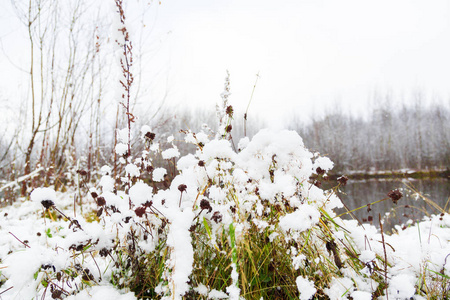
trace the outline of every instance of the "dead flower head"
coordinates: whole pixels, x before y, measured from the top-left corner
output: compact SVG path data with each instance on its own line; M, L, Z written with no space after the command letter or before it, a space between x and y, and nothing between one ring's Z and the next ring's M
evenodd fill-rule
M41 203L44 207L46 209L48 209L54 205L54 202L51 200L42 200Z
M336 180L343 186L345 186L347 184L348 178L349 177L347 177L343 175L343 176L340 177Z
M391 198L394 204L397 204L397 202L401 197L402 199L403 194L397 189L396 190L392 190L387 194L389 198Z

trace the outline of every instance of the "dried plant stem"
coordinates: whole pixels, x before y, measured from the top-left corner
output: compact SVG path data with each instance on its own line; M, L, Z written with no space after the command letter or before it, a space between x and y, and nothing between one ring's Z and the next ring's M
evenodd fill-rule
M15 287L13 286L10 287L5 290L1 292L0 291L0 295L8 291L13 288Z
M346 212L342 213L335 217L333 218L338 218L342 216L350 213L351 214L356 211L366 207L371 206L374 204L376 204L387 200L391 198L387 197L380 200L375 201L370 203Z
M250 99L247 106L246 111L244 115L244 136L247 136L246 128L248 113L249 107L252 101L254 93L259 77L260 77L259 72L256 75L256 79L253 87Z
M384 236L383 225L381 219L381 214L379 214L379 222L382 240L382 243L384 255L384 276L386 287L386 299L389 300L389 297L387 289L388 287L387 268L387 255Z
M9 234L13 235L12 236L26 247L31 248L31 247L22 241L13 234L14 233L9 232Z
M134 122L134 116L131 112L130 106L131 92L131 87L134 80L133 75L131 69L133 63L132 48L132 43L129 37L129 33L126 27L125 23L125 19L126 19L123 7L123 0L116 0L115 2L117 7L121 23L123 27L118 29L123 36L123 42L116 41L119 46L123 48L122 57L120 60L122 71L123 78L120 82L125 91L122 95L123 102L121 103L125 110L127 123L127 148L126 159L131 158L131 123ZM131 187L131 177L132 176L128 175L127 185L129 191ZM131 198L129 201L129 207L132 208Z

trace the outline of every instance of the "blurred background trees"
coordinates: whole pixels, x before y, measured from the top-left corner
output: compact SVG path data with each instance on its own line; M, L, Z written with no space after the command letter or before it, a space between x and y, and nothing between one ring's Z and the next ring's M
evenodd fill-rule
M442 104L423 105L423 99L417 98L395 106L387 99L368 112L365 117L345 114L342 109L336 109L336 113L329 113L325 117L313 120L308 124L298 122L290 124L290 128L299 132L308 148L319 152L330 157L335 163L335 172L360 171L369 171L411 169L421 170L434 169L444 169L450 166L450 109Z

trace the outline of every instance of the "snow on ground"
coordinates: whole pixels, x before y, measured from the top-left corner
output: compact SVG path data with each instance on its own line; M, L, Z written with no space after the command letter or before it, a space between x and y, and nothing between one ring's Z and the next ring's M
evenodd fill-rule
M277 242L277 236L283 236L288 240L298 240L301 233L319 225L324 212L345 230L330 230L337 241L350 243L365 267L360 274L345 264L323 291L331 299L346 299L363 300L370 299L378 284L369 277L375 271L382 273L388 285L386 290L390 299L423 299L416 294L419 285L448 290L435 279L450 277L450 215L430 216L396 234L388 235L373 226L336 218L333 209L343 206L338 198L309 183L309 177L319 168L327 172L333 165L329 159L318 157L307 150L298 134L292 131L263 130L251 140L246 139L239 143L240 152L235 152L227 139L208 140L203 132L196 135L189 133L186 141L193 143L202 142L196 153L180 158L177 165L180 172L167 190L155 190L139 179L140 173L138 167L128 163L125 169L128 175L137 177L129 192L114 191L114 180L109 167L101 168L104 175L95 189L101 191L94 199L86 196L83 212L100 211L100 221L88 221L81 217L81 207L76 207L77 217L73 213L73 193L60 194L49 188L37 188L30 194L31 201L24 199L0 210L0 299L51 299L55 297L70 299L136 299L132 292L115 288L121 283L115 281L112 249L115 243L122 243L132 231L139 239L136 247L148 253L154 251L161 238L153 229L163 228L167 222L169 228L165 237L169 249L163 279L157 289L164 299L179 299L191 289L211 299L238 298L240 290L233 284L220 292L203 285L189 287L189 277L193 269L194 253L190 231L196 217L201 216L210 226L211 244L215 245L215 237L229 228L235 228L236 243L245 238L245 233L252 222L260 229L275 228L269 242ZM270 220L264 219L265 203L278 206L282 197L293 211L280 217L276 224L269 224ZM296 281L300 299L311 299L317 290L312 279L299 276ZM293 267L297 270L303 266L305 256L291 249ZM162 154L167 160L179 156L178 149L174 146ZM164 169L156 169L152 176L155 181L160 181L166 173ZM235 204L239 209L239 213L253 218L251 222L236 216L232 209ZM49 213L58 209L71 219L58 218L58 213ZM309 242L321 242L319 238L312 235ZM239 274L234 272L233 283L239 282ZM382 263L386 257L388 266Z

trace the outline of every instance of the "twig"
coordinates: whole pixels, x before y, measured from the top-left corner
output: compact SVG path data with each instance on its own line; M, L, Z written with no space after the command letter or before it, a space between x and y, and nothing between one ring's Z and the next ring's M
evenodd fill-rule
M26 247L31 248L30 246L23 242L12 233L10 231L9 234L10 234L15 238Z
M93 259L96 266L98 270L100 278L99 277L100 281L102 280L101 271L91 251L90 254L92 258Z
M362 206L351 210L347 210L347 212L342 213L337 216L336 216L332 219L337 218L338 218L342 216L350 213L351 214L355 211L359 210L366 207L371 206L378 203L385 201L392 198L388 197L387 197L382 199L381 199Z
M249 107L251 102L253 98L254 93L259 77L260 77L259 72L256 75L256 79L253 87L250 99L247 106L246 111L244 115L244 136L247 136L246 129L246 125L248 113Z
M7 289L1 292L0 291L0 295L4 293L13 288L15 287L13 286L12 286Z
M63 216L73 224L79 228L80 229L84 231L80 224L79 223L76 219L72 220L71 218L67 216L61 211L53 205L52 207L60 214Z

